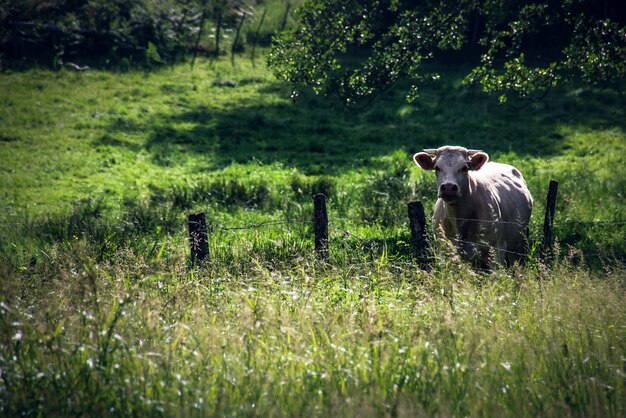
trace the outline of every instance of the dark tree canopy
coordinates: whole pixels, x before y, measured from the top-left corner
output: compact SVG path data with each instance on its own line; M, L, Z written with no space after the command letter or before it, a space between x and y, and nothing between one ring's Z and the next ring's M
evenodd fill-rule
M366 102L402 78L415 81L407 97L414 98L420 81L436 76L425 71L423 64L426 60L453 54L462 54L472 62L473 69L466 75L465 82L480 84L485 92L502 94L500 99L505 101L507 92L526 98L538 97L559 83L575 81L594 83L623 79L626 74L626 3L622 0L465 0L457 1L435 0L306 0L298 12L300 26L277 36L268 60L277 76L290 82L295 93L309 86L317 93L337 95L347 104Z

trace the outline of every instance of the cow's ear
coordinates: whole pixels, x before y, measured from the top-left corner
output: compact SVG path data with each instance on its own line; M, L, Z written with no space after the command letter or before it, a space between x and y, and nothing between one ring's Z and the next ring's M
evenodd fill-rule
M474 170L479 170L487 161L488 163L489 158L487 154L483 152L477 152L471 156L470 160L468 164L469 169Z
M431 170L434 168L435 164L434 162L434 158L432 157L427 153L423 152L419 152L414 155L413 158L416 164L425 170Z

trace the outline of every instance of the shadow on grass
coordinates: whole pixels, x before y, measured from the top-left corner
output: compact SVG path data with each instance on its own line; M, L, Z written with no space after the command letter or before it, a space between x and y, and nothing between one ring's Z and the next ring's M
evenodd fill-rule
M211 162L211 169L220 169L234 162L243 163L255 160L265 163L279 162L297 168L305 174L337 174L350 169L377 164L375 157L388 154L399 149L412 153L423 148L454 144L483 149L492 154L511 152L521 155L554 156L566 151L569 146L560 129L564 124L587 129L626 129L626 121L622 109L626 108L626 97L615 89L585 88L554 91L542 102L526 102L503 105L473 88L460 87L457 83L439 83L424 86L419 101L407 104L400 87L390 91L361 111L330 107L323 97L305 96L294 102L276 100L276 96L287 97L287 92L279 83L259 84L260 95L241 99L231 108L186 104L180 113L155 115L147 124L148 136L145 146L155 163L166 166L175 165L188 153L205 154ZM111 127L112 132L134 131L136 127L116 120ZM182 98L185 92L169 92ZM107 144L115 144L115 140L107 140Z

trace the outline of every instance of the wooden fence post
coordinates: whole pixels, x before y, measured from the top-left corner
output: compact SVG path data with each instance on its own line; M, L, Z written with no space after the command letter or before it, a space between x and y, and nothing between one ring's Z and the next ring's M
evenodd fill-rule
M315 244L315 251L325 259L328 257L328 219L326 205L326 195L319 193L314 196L314 222Z
M208 244L208 236L205 215L204 213L200 213L196 214L189 214L188 218L188 222L190 239L191 259L192 266L203 265L208 257L209 253Z
M553 256L553 249L552 245L553 237L553 226L558 187L558 181L554 180L550 180L544 221L543 234L540 257L542 261L551 261Z
M428 267L432 261L432 257L424 208L421 201L413 201L408 203L408 213L412 240L415 250L415 254L418 261L423 267Z

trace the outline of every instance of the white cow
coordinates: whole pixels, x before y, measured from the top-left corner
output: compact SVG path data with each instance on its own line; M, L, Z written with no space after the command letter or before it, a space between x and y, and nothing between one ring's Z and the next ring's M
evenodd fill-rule
M434 211L433 224L435 232L442 233L457 246L462 257L480 267L491 268L490 251L494 249L498 263L511 265L516 261L523 261L528 248L528 227L533 201L522 175L514 166L489 161L487 153L455 146L445 146L437 149L427 149L414 155L414 161L425 170L435 170L437 176L438 198Z

